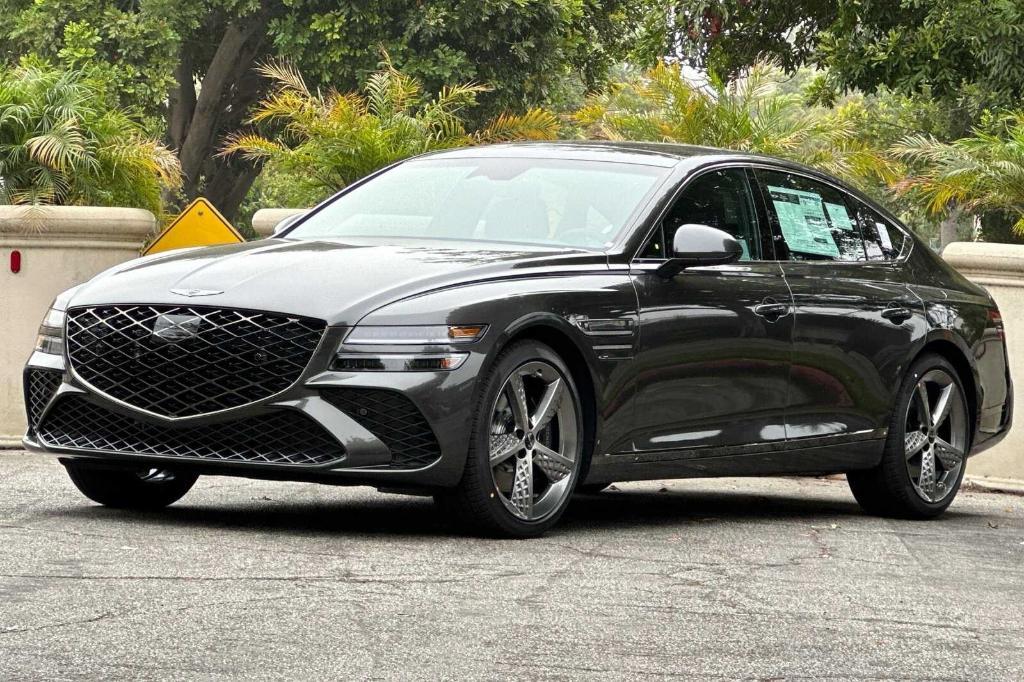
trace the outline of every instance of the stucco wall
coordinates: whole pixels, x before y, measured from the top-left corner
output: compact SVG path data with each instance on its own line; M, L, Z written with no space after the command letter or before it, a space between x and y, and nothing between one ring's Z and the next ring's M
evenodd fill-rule
M944 248L943 257L968 278L988 289L998 304L1004 324L1012 377L1015 382L1014 426L1009 435L998 445L970 460L967 471L968 476L1024 480L1024 245L1015 245L974 242L955 242Z
M85 207L55 207L27 209L22 207L0 206L0 446L19 446L25 427L21 373L33 346L38 326L49 304L58 293L88 279L106 268L137 256L146 239L156 230L156 219L150 212L139 209ZM22 267L18 274L11 273L10 258L12 250L21 251Z

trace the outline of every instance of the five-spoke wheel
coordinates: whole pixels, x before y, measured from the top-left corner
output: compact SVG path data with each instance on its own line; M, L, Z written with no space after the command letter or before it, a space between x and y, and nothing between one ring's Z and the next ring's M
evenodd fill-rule
M496 399L492 412L489 442L490 463L493 484L506 508L518 518L529 521L540 520L557 509L569 494L578 448L576 407L562 374L556 367L544 361L534 360L517 367L506 380Z
M928 518L936 516L946 509L954 498L963 478L965 458L970 446L970 414L961 381L954 367L940 355L925 355L913 364L897 395L897 400L881 462L873 469L848 473L847 478L857 500L866 511L881 515L914 518Z
M905 425L905 451L907 471L916 492L926 501L932 503L939 502L953 491L964 462L967 434L967 408L962 394L952 376L940 367L929 371L917 381L913 399L908 406Z
M550 347L535 341L521 341L503 351L484 380L481 398L474 421L471 445L462 480L455 491L438 495L438 501L466 523L489 534L519 537L533 537L541 534L557 521L569 502L581 469L584 439L581 400L571 373L564 361Z

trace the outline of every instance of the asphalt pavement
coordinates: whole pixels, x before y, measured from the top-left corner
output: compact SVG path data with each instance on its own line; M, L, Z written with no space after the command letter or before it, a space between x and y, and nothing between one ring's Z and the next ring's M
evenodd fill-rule
M0 679L607 679L678 677L689 679L1024 679L1024 497L981 492L963 492L943 519L927 522L893 521L862 516L843 481L816 479L728 479L630 484L610 492L576 498L559 528L540 540L497 542L454 535L428 499L378 493L374 490L206 477L179 503L159 513L130 513L104 509L79 496L56 461L46 456L0 451Z

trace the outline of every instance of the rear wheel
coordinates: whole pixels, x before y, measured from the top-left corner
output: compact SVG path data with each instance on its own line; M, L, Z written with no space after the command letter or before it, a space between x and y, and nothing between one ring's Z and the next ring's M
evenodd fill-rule
M438 502L464 523L487 534L514 537L537 537L556 523L568 504L579 474L583 451L583 420L578 392L566 365L551 348L538 342L524 341L512 345L500 355L484 383L483 396L473 422L470 451L462 480L454 491L438 496Z
M939 515L952 503L962 482L970 439L969 412L963 387L955 369L942 356L926 355L913 365L899 393L882 461L875 469L848 473L847 477L853 494L865 511L874 514L907 518L931 518Z
M124 467L76 461L64 461L64 465L73 483L88 498L104 506L129 509L159 509L174 503L186 494L197 480L198 475L171 470L143 467Z

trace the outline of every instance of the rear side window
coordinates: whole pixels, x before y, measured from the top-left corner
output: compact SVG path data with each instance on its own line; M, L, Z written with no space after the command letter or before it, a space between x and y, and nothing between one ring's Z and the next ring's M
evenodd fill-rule
M868 261L889 261L897 259L903 250L906 237L902 231L894 226L877 212L861 202L856 202L858 218L865 245Z
M743 252L740 260L762 260L762 243L753 196L744 168L729 168L705 173L689 183L677 199L654 235L640 253L641 258L663 259L667 258L676 233L685 224L702 224L722 230L733 236L740 242Z
M843 193L829 186L798 175L777 171L756 170L756 174L764 189L770 212L782 235L791 260L865 261L867 257L856 213L848 203Z

